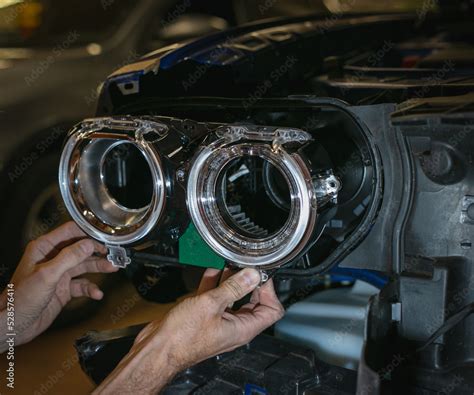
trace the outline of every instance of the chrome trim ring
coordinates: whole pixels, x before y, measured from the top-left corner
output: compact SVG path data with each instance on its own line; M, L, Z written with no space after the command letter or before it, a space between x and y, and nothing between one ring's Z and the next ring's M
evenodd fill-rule
M299 254L310 238L316 222L316 201L310 171L298 155L288 153L282 145L277 150L269 143L243 141L230 141L224 138L202 149L197 156L190 170L187 187L187 204L190 215L199 233L213 250L229 262L242 267L263 267L268 268L280 266L288 262ZM242 156L257 156L270 163L281 172L288 184L291 204L289 215L284 226L273 234L263 238L250 237L235 230L227 224L217 203L217 191L222 187L218 184L219 176L231 161Z
M114 134L101 132L101 127L91 130L90 125L83 125L84 131L80 129L70 136L66 143L61 157L59 173L59 182L61 193L67 209L73 219L85 233L102 242L111 245L122 245L134 243L146 236L155 226L159 220L165 208L165 192L164 175L160 157L152 144L143 139L139 133L126 133ZM142 208L134 209L127 208L119 204L109 193L103 181L103 165L107 154L113 149L126 144L130 144L137 148L146 160L152 176L153 192L150 203Z

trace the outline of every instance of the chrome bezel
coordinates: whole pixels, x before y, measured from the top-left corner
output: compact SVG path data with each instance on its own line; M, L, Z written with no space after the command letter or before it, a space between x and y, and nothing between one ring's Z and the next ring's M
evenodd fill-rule
M145 134L152 132L159 136L166 127L137 120L95 119L85 121L70 135L65 144L60 161L59 176L59 183L62 196L66 207L72 218L85 233L94 238L109 245L125 245L135 243L148 235L158 222L165 208L165 181L163 169L160 157L153 144L144 138ZM101 180L103 176L102 171L105 158L109 151L121 144L131 144L139 150L148 164L153 180L153 194L149 204L139 209L132 209L121 206L109 193L105 185ZM122 220L114 222L114 217Z
M236 138L221 138L210 145L201 149L192 165L188 178L187 191L187 204L189 213L199 233L209 246L218 254L228 261L240 267L253 267L270 268L280 266L290 261L300 253L310 238L315 226L317 214L317 206L310 171L298 153L290 153L282 146L276 147L264 138L252 141L240 136ZM227 224L216 202L217 181L222 170L234 159L244 155L258 156L274 165L284 176L290 189L291 203L289 218L283 227L275 233L264 238L251 238L238 232Z

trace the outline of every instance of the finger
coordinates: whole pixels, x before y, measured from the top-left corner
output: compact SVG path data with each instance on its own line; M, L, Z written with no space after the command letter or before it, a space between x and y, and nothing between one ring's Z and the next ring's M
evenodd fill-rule
M223 271L219 281L219 283L222 283L235 274L238 273L238 270L230 268L231 267L226 267Z
M259 303L260 299L260 293L261 287L259 287L254 290L251 295L250 301L249 301L250 303L255 305Z
M238 273L239 270L237 269L233 269L229 267L226 267L223 272L219 281L219 285L220 284L224 282L229 278L235 274ZM228 309L232 309L234 303L230 303L227 307Z
M24 257L27 262L32 266L41 261L53 250L54 250L54 246L43 236L29 242L26 247Z
M77 277L83 274L88 273L111 273L116 272L120 269L118 267L114 267L109 261L103 258L97 257L91 257L68 271L71 278Z
M222 271L217 269L209 268L204 273L199 285L197 293L199 295L203 293L211 290L217 287L219 280Z
M258 289L259 297L259 303L253 308L252 313L256 320L260 322L263 329L271 325L278 320L283 316L285 311L275 291L273 282L274 281L270 280ZM241 313L240 309L238 313ZM246 313L243 310L242 313Z
M259 303L257 304L250 303L245 305L235 313L235 317L239 319L239 323L247 329L240 328L241 333L248 333L252 336L257 334L270 326L283 317L285 311L276 294L274 287L273 281L269 280L268 282L254 292L254 293L258 292L259 298Z
M244 269L226 280L217 288L209 292L209 295L216 299L218 301L221 312L224 312L229 305L239 300L254 290L260 282L260 273L254 269Z
M29 262L33 265L38 263L42 263L45 259L52 259L59 251L57 247L66 241L70 241L85 237L85 235L74 222L69 222L57 228L49 233L43 235L36 239L31 241L26 247L25 256Z
M262 286L258 288L253 291L252 296L249 303L242 305L236 313L248 313L253 312L255 308L259 305L270 308L280 311L283 307L280 302L274 290L273 283L269 282ZM260 295L264 296L261 303Z
M285 311L283 307L280 303L278 303L271 306L262 305L258 305L253 309L252 314L253 320L257 329L262 330L266 329L284 316ZM242 313L245 314L245 312Z
M101 300L103 297L103 293L98 286L87 279L73 279L70 284L70 288L71 296L76 298L79 297L87 297L96 300Z
M54 246L66 241L86 237L86 235L74 222L70 221L60 226L54 230L42 236L47 241Z
M103 244L95 240L93 240L93 241L95 245L95 250L97 253L105 256L108 252L108 251L107 247Z
M91 256L95 251L95 245L93 241L89 239L85 239L77 242L61 250L59 254L45 265L45 269L50 272L51 280L58 280L64 273L77 266Z
M261 305L277 308L280 308L281 304L275 291L274 284L272 279L269 279L264 285L259 288L258 293L258 303Z

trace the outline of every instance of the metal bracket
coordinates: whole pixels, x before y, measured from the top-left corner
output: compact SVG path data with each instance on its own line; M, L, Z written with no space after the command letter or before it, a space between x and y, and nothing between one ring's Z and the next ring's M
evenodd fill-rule
M261 280L260 281L260 285L262 285L266 283L269 279L269 276L267 272L262 270L260 272L260 276Z
M258 270L260 274L260 282L259 286L261 286L263 285L267 282L274 276L278 269L270 269L266 270L258 269Z
M322 206L331 201L336 202L337 200L338 193L342 187L341 181L334 175L332 171L329 171L324 174L320 174L313 178L313 183L317 201L318 205Z
M273 148L277 150L282 146L288 143L297 143L302 144L312 140L312 136L307 132L300 129L292 128L270 128L245 125L231 125L219 127L216 131L218 137L227 139L229 141L236 141L244 139L271 142Z
M108 248L108 252L107 259L110 263L111 262L114 267L124 268L131 263L131 258L127 255L127 251L123 247L119 246L113 246L107 245L105 246Z

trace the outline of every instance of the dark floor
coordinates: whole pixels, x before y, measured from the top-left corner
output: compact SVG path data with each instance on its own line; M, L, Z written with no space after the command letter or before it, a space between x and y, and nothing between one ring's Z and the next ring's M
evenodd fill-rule
M6 382L5 371L7 364L5 356L0 356L1 378L0 394L66 395L87 394L94 390L94 385L82 371L78 362L73 346L74 340L89 330L101 330L118 328L162 318L174 304L157 304L146 301L139 297L133 286L121 276L114 275L114 284L110 287L96 312L74 324L49 330L30 343L16 348L15 361L15 389L11 390L5 386Z

